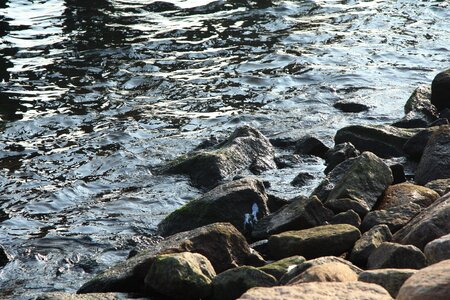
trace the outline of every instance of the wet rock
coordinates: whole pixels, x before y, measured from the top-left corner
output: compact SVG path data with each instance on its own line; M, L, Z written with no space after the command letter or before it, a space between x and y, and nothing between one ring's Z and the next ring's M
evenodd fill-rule
M367 261L372 252L377 248L384 242L388 242L392 240L392 235L387 225L376 225L362 235L360 239L356 242L350 254L349 259L352 263L362 268L367 268Z
M272 276L262 271L252 267L244 266L228 270L216 276L213 280L213 300L233 300L239 297L249 289L255 287L270 287L277 284L277 280Z
M437 126L446 125L450 124L448 118L439 117L439 118L434 121L430 124L427 126L432 127Z
M270 213L276 212L284 206L290 204L292 201L285 199L282 198L272 194L267 194L268 198L267 205Z
M126 294L116 293L97 293L85 294L81 295L61 292L51 292L39 296L34 300L125 300L130 298Z
M330 255L339 255L351 249L356 241L360 238L361 234L356 227L346 224L338 224L334 225L326 225L298 231L289 231L274 235L269 238L269 250L273 258L279 259L296 255L301 255L308 259Z
M348 160L344 162L351 161L351 164L346 172L342 176L328 195L327 201L332 199L347 198L358 200L363 199L369 208L373 207L386 188L392 183L393 179L392 174L390 169L382 160L372 153L368 152L364 152L360 156ZM330 176L335 172L333 172L328 175Z
M431 102L431 88L427 85L422 85L417 87L411 95L405 104L404 109L405 114L412 112L421 112L431 117L433 116L437 116L437 110L435 106Z
M355 113L369 110L369 106L360 103L352 102L341 100L342 101L338 101L332 106L344 112L350 112Z
M336 144L348 142L352 143L359 151L369 151L383 158L404 156L403 147L407 140L421 130L419 129L412 129L402 128L386 125L353 125L351 126L345 127L337 131L335 138L335 142Z
M250 290L239 298L241 300L309 300L313 299L328 300L347 300L352 299L357 300L390 300L392 299L387 291L379 285L355 281L356 282L314 282L293 286L280 286L269 288L255 288Z
M348 210L348 211L340 213L336 215L330 220L330 224L347 224L352 225L358 228L361 224L361 219L358 214L354 211L352 210Z
M450 178L445 178L447 179L439 179L428 182L425 186L426 187L431 189L438 193L441 196L445 195L446 193L450 192Z
M314 179L314 176L308 173L304 172L301 172L292 180L291 185L300 187L305 185L310 181Z
M348 265L336 262L313 266L309 268L305 271L288 282L288 285L296 285L308 282L338 282L357 281L358 276Z
M324 256L315 259L309 260L305 262L298 265L287 272L280 280L280 284L285 285L296 277L312 267L315 266L332 263L339 263L348 266L351 270L357 274L359 274L363 271L360 268L354 265L350 262L342 258L334 256Z
M355 160L351 158L344 161L336 166L322 181L314 190L311 195L316 195L322 202L326 201L330 193L335 187L336 184L341 180L351 167L354 161Z
M381 286L387 290L392 297L396 297L401 287L407 279L418 271L414 269L380 269L378 270L368 270L363 272L358 276L358 280L364 282L377 284Z
M436 107L438 111L448 108L450 108L450 69L445 70L436 75L432 82L431 91L431 103Z
M394 233L401 229L404 226L413 218L421 212L422 207L415 203L410 202L406 204L398 206L393 207L387 210L377 210L369 212L365 217L361 225L361 230L364 232L375 226L380 224L384 224L388 226L391 232Z
M437 116L430 117L430 116L418 111L412 111L408 113L404 116L404 117L397 121L391 125L397 127L402 128L423 128L429 126L433 121L437 119Z
M338 214L349 210L353 210L355 212L362 218L367 214L370 210L366 203L362 200L358 199L343 198L339 198L337 199L332 199L328 200L325 204L325 208L326 207L330 209L335 213Z
M211 283L216 274L213 267L206 257L197 253L182 252L184 253L178 253L159 255L154 258L148 273L145 278L145 285L147 290L154 290L163 295L171 297L175 299L196 299L208 297L212 292Z
M197 151L179 158L172 162L161 171L166 173L181 174L187 174L190 176L192 183L196 186L213 187L225 179L230 177L245 169L252 169L255 173L276 167L274 160L274 150L268 139L261 134L258 130L248 126L243 126L236 129L230 137L224 142L208 151Z
M377 204L376 209L388 209L397 206L406 204L412 202L417 204L424 208L430 206L438 197L439 199L439 194L432 190L428 188L421 186L409 183L402 183L400 184L392 185L387 188L383 196Z
M2 245L0 245L0 268L4 266L10 261L10 257L9 256Z
M412 245L404 245L388 242L384 242L372 252L368 259L367 267L370 269L395 268L418 269L424 268L426 265L426 259L423 253L416 247Z
M357 157L360 153L354 146L353 144L349 143L341 143L343 144L338 144L336 145L325 153L325 161L327 166L324 172L327 174L339 164L348 158Z
M201 254L208 258L217 273L242 264L246 264L251 254L250 249L245 239L240 232L229 223L215 223L186 232L179 233L169 237L146 251L141 252L129 259L113 267L98 275L83 285L77 293L113 292L142 292L144 288L144 280L155 256L163 254L185 252L187 251Z
M423 185L433 180L439 179L450 178L450 125L445 126L440 126L438 130L431 136L425 148L424 152L417 168L415 180L418 184Z
M446 195L438 199L430 206L422 211L417 215L399 231L394 234L393 241L402 244L409 244L414 245L420 249L424 249L425 245L431 241L450 233L450 194L446 194Z
M450 234L448 234L441 237L430 242L426 245L424 249L424 253L427 259L428 263L432 264L445 260L450 259Z
M244 178L218 186L197 199L193 200L170 214L158 225L158 233L163 236L167 236L178 232L190 230L198 227L217 222L228 222L232 224L241 232L250 232L255 222L269 213L267 205L268 199L263 185L260 181L249 178Z
M323 158L325 154L329 149L325 144L318 139L314 137L310 136L304 136L296 142L295 149L295 153L298 154L304 154L317 156Z
M301 164L302 163L302 159L300 155L296 154L292 154L294 155L286 155L276 156L274 160L276 164L277 168L281 169L286 168L293 168Z
M432 265L420 270L411 276L401 287L397 297L398 300L448 300L450 297L450 260L446 260Z
M283 207L276 212L259 220L255 225L252 232L252 237L255 239L263 239L269 237L270 235L289 230L304 229L322 225L327 221L333 217L333 212L324 207L317 197L313 196L309 198L298 197L291 203Z
M420 131L414 135L404 144L403 149L404 153L410 158L414 160L419 161L422 156L429 139L433 134L435 132L440 128L438 127L429 127L431 128L426 128Z
M268 264L264 266L257 268L260 270L275 277L278 281L284 275L291 269L297 265L301 264L301 263L305 262L305 258L301 256L294 256L286 258L285 258Z

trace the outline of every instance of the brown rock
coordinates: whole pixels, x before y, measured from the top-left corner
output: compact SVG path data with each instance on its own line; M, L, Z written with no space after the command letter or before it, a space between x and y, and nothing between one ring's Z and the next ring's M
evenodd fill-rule
M377 284L385 288L389 292L392 297L396 297L399 290L406 280L414 274L418 270L410 269L380 269L376 270L368 270L363 272L358 276L358 280L360 281Z
M288 285L297 285L302 283L311 282L336 282L357 281L358 276L348 265L340 263L334 262L336 263L330 263L319 265L314 266L308 269L288 282Z
M382 199L377 204L377 209L384 209L384 210L411 202L418 204L423 207L427 207L433 203L438 197L439 199L439 194L432 190L428 188L421 186L405 182L398 184L389 186L386 190Z

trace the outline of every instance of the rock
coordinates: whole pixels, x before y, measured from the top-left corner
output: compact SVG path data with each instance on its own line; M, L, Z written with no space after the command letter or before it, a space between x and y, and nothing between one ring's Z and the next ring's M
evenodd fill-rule
M391 296L395 298L404 282L415 273L418 271L414 269L380 269L378 270L368 270L363 272L358 275L358 280L364 282L377 284L381 286L387 290Z
M325 208L326 207L330 209L335 213L338 214L349 210L353 210L355 212L362 218L367 214L370 210L366 203L362 200L358 199L342 198L338 198L340 199L332 199L328 200L325 204Z
M352 263L362 268L367 268L367 261L372 252L377 248L384 242L388 242L392 240L392 235L387 225L376 225L362 235L360 239L356 242L350 254L349 259Z
M266 239L262 240L260 240L255 242L250 245L251 249L253 249L259 253L265 258L263 259L268 259L270 255L269 253L268 244L268 240Z
M245 239L240 232L229 223L215 223L191 231L179 233L169 237L146 251L141 252L129 259L112 267L84 284L78 291L78 293L113 292L141 292L144 288L144 280L151 266L153 259L158 255L172 253L186 252L187 251L204 255L212 264L216 272L220 272L247 263L251 256L250 249Z
M368 152L365 152L356 158L351 159L351 164L347 171L340 179L335 186L330 192L328 196L327 201L332 199L347 198L358 200L363 199L369 208L373 207L386 188L392 183L393 177L390 169L382 160L372 153ZM329 174L330 176L333 172Z
M423 210L400 230L394 234L393 241L402 244L409 244L414 245L420 249L424 249L425 245L429 242L450 233L450 194L446 194L446 195L438 199L431 205L427 208Z
M412 112L420 112L430 117L437 117L437 110L435 106L431 102L431 88L426 85L422 85L416 88L410 97L405 104L404 109L405 114Z
M329 149L325 144L318 139L314 137L308 135L301 138L296 142L295 147L295 153L298 154L303 154L316 156L320 157L324 157L325 154Z
M360 153L354 146L353 144L349 143L341 143L343 144L338 144L333 147L333 148L328 150L325 154L325 161L327 166L324 172L327 174L336 166L345 160L349 158L357 157Z
M241 300L310 300L314 299L321 300L390 300L392 299L387 291L379 285L354 281L356 282L314 282L293 286L280 286L269 288L253 288L239 298Z
M423 185L433 180L440 179L450 178L450 125L440 126L438 130L431 136L425 148L424 152L417 168L415 180L418 184Z
M450 122L450 108L446 108L442 110L439 113L439 118L443 118L449 120Z
M358 214L354 211L352 210L348 210L348 211L340 213L336 215L330 220L330 224L347 224L352 225L358 228L361 224L361 219Z
M450 234L448 234L441 237L430 242L426 245L424 249L424 253L427 259L428 263L433 264L441 261L450 259Z
M428 188L421 186L409 183L402 183L400 184L392 185L387 188L383 196L377 204L376 209L388 209L397 206L403 205L412 202L417 204L424 208L430 206L438 197L439 199L439 194L432 190Z
M197 253L182 252L184 253L178 253L159 255L154 258L149 271L145 278L145 285L147 290L154 290L163 295L171 297L175 299L196 299L208 297L212 292L211 283L216 274L213 267L206 257Z
M438 193L441 196L445 195L446 193L450 192L450 178L445 178L447 179L439 179L428 182L425 186L426 187L431 189Z
M360 238L361 234L356 227L346 224L338 224L334 225L327 225L296 231L289 231L274 235L269 238L269 250L273 258L279 259L296 255L301 255L308 259L330 255L339 255L351 249L356 241Z
M364 232L375 226L380 224L384 224L388 226L391 232L394 233L401 229L404 226L422 210L422 207L415 203L411 202L403 205L393 207L387 210L377 210L369 212L365 217L361 225L361 230Z
M413 129L399 128L387 125L354 125L345 127L337 131L335 138L335 142L336 144L348 142L352 143L359 151L369 151L383 158L404 156L404 153L402 149L407 140L421 130L419 129Z
M354 162L355 158L350 158L337 165L322 181L314 190L311 195L316 195L322 202L326 201L330 193L335 187L335 186L344 176L349 170Z
M34 300L124 300L129 299L126 294L116 293L93 293L80 295L62 292L51 292L39 296Z
M252 267L244 266L228 270L216 276L213 281L213 300L233 300L239 297L249 289L255 287L270 287L277 284L277 280L272 276L262 271Z
M305 185L310 181L314 179L314 176L306 172L301 172L292 180L291 185L300 187Z
M426 259L423 253L417 247L410 245L402 245L394 243L388 242L383 242L380 246L373 250L368 259L367 267L370 269L395 268L418 269L424 268L426 265Z
M296 285L308 282L338 282L357 281L358 276L348 265L336 262L332 263L328 263L320 265L313 266L309 268L305 271L288 282L288 285Z
M243 126L236 129L228 139L212 149L208 151L196 151L175 160L161 170L166 173L179 174L188 174L194 186L213 187L225 179L231 178L239 172L245 169L251 169L258 172L276 167L274 160L274 150L268 139L261 134L258 130L249 126Z
M432 82L431 91L431 103L436 107L438 111L448 108L450 108L450 69L445 70L436 75Z
M446 125L450 124L448 118L444 118L440 116L439 118L434 121L430 124L427 126L432 127L437 126Z
M403 147L404 153L410 158L414 160L419 161L422 156L429 139L435 131L439 130L439 127L429 127L431 128L426 128L420 131L407 140Z
M277 168L281 169L288 168L293 168L299 166L302 162L303 161L301 156L297 154L290 154L288 155L284 155L276 156L274 160L276 164Z
M423 128L429 126L433 121L437 119L437 116L430 117L430 116L418 111L412 111L408 113L404 116L404 117L397 121L391 125L397 127L402 128Z
M432 265L420 270L411 276L401 287L397 297L398 300L448 300L450 297L450 260L446 260Z
M390 167L393 177L393 184L397 184L402 183L406 181L406 176L404 168L402 164L396 163L398 164L393 164L388 166Z
M305 262L305 258L301 256L294 256L286 258L271 263L264 266L257 268L260 270L275 277L278 280L284 275L292 268L304 262Z
M292 201L285 199L282 198L272 194L267 194L268 198L267 205L270 213L276 212L284 206L292 202Z
M346 101L340 100L342 101L338 101L332 106L344 112L350 112L355 113L369 110L369 106L359 103Z
M9 256L2 245L0 245L0 268L4 266L10 261L10 257Z
M263 185L259 180L248 178L238 180L226 183L215 188L197 199L193 200L170 214L158 225L158 233L163 236L167 236L179 232L189 230L209 224L217 222L228 222L234 225L237 229L243 233L250 232L256 221L269 213L267 205L268 199Z
M276 212L259 220L255 225L252 232L252 237L255 239L263 239L269 237L270 235L289 230L305 229L325 224L325 222L333 217L333 213L328 209L324 207L317 197L313 196L309 198L298 197L291 203L283 207Z
M290 270L284 275L282 277L279 282L281 285L285 285L296 277L312 267L315 266L332 263L339 263L348 266L351 270L357 274L359 274L363 271L360 268L354 265L350 262L342 258L334 256L325 256L315 259L309 260L298 265Z

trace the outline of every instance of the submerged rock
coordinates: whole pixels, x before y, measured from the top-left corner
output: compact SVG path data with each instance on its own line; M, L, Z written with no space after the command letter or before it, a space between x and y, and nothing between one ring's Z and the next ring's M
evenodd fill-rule
M268 264L264 266L257 268L260 270L275 277L278 281L284 275L292 268L304 262L305 262L305 258L301 256L294 256L286 258L285 258Z
M353 102L352 102L341 100L342 101L338 101L332 106L344 112L351 112L355 113L364 111L368 111L370 107L364 104Z
M412 245L404 245L388 242L384 242L372 252L368 259L367 265L368 269L396 268L416 269L420 269L426 267L426 259L423 253L416 247Z
M358 280L364 282L377 284L383 287L389 292L392 297L396 297L401 287L407 279L418 271L414 269L402 269L386 268L388 269L368 270L363 272L358 276Z
M296 285L308 282L340 282L357 281L358 276L348 265L341 263L337 262L329 263L318 265L313 266L309 268L302 273L292 279L288 283L288 285Z
M158 226L158 233L163 236L167 236L178 232L190 230L198 227L217 222L228 222L232 224L241 232L250 232L257 220L268 215L267 198L263 183L255 179L245 178L220 185L208 192L199 198L191 201L173 212L163 219Z
M431 91L431 103L436 106L436 108L440 111L450 107L450 69L445 70L436 75L432 82Z
M243 126L236 129L230 137L226 141L207 151L197 151L186 155L177 159L164 168L163 173L187 174L190 176L192 183L196 186L213 187L225 179L230 178L246 168L256 173L277 167L274 161L274 150L268 139L261 134L258 130L249 126Z
M410 202L415 203L423 207L427 207L433 203L438 197L439 199L439 194L432 190L428 188L421 186L409 183L402 183L400 184L392 185L387 188L383 196L377 204L376 209L388 209L393 207L410 203Z
M430 242L426 245L424 249L424 253L426 257L428 262L432 264L435 263L445 260L450 259L450 234L448 234L441 237Z

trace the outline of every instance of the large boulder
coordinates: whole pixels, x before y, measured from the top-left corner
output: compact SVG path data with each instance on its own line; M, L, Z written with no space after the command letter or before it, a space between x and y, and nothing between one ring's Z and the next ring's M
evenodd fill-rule
M431 103L437 107L438 111L440 111L450 107L450 69L445 70L436 75L432 82L431 91Z
M277 280L272 276L262 271L252 267L247 266L243 266L228 270L216 276L213 280L213 295L212 299L217 300L233 300L239 297L249 289L255 287L270 287L277 284Z
M156 291L161 294L176 299L196 299L208 297L212 292L211 284L213 279L216 274L213 267L207 258L202 255L197 253L184 252L178 253L159 255L154 258L148 273L145 278L145 283L146 289Z
M267 205L268 200L263 183L255 179L248 178L244 178L239 180L229 182L219 186L208 192L199 198L191 201L173 212L160 222L158 226L158 233L163 236L167 236L179 232L189 230L209 224L217 222L228 222L234 225L241 233L250 232L255 222L269 213Z
M347 265L342 263L336 262L313 266L311 267L288 282L288 285L296 285L308 282L336 282L357 281L358 275Z
M450 259L450 234L441 237L430 242L426 245L424 249L424 253L427 259L428 263L432 264L445 260Z
M399 292L397 298L399 300L446 300L450 299L450 260L446 260L432 265L420 270L414 274L404 283Z
M225 179L230 178L246 168L256 173L269 169L276 168L274 160L274 150L268 139L261 134L258 130L249 126L243 126L236 129L227 140L209 150L195 151L179 158L173 161L161 170L166 173L187 174L190 176L192 183L196 186L213 187Z
M348 224L356 227L360 227L361 223L361 219L359 215L354 211L352 210L348 210L348 211L337 214L331 219L329 223L332 224Z
M418 271L414 269L392 269L388 269L368 270L363 272L358 275L358 280L364 282L377 284L385 288L389 292L391 296L395 298L397 295L399 290L406 280Z
M450 178L450 125L439 126L437 131L433 133L426 146L424 152L417 168L415 180L418 184L423 185L433 180L439 179Z
M420 249L424 249L425 245L429 242L442 236L450 233L450 192L444 196L438 199L431 205L417 215L399 231L394 234L392 241L403 244L410 244L414 245Z
M433 203L438 197L439 199L439 194L432 190L428 188L410 183L403 183L392 185L387 188L383 196L377 204L376 209L388 209L397 206L406 204L412 202L418 204L423 207L427 207Z
M309 300L313 299L322 300L390 300L392 299L387 291L379 285L355 281L353 282L314 282L306 283L294 286L280 286L268 288L253 288L240 297L239 300Z
M360 239L356 242L350 254L349 259L352 263L362 268L366 268L368 259L372 252L384 242L388 242L392 239L392 235L387 225L376 225L362 235Z
M429 182L424 186L426 187L433 190L439 194L441 196L445 195L446 193L450 192L450 178L447 178L443 179L437 179Z
M275 277L278 281L284 275L292 268L304 262L305 262L305 258L301 256L293 256L291 257L285 258L268 264L258 268L260 270Z
M415 89L405 104L404 109L405 114L412 112L421 112L428 115L435 117L437 116L437 110L435 106L431 102L431 88L427 85L421 85Z
M337 256L351 249L356 241L360 238L361 234L356 227L346 224L337 224L335 225L325 225L303 230L295 231L287 231L270 237L268 243L270 253L273 258L279 259L296 255L301 255L308 259L314 258L322 256L333 255Z
M388 242L384 242L372 252L368 259L367 266L368 269L397 268L416 269L420 269L426 266L426 259L423 253L416 247L412 245L404 245Z
M325 224L329 220L333 217L333 212L323 206L322 202L317 197L313 196L309 198L299 197L289 204L286 205L276 212L265 217L259 220L255 225L252 232L252 237L255 239L265 239L271 235L290 230L294 230L305 229Z
M113 292L142 292L144 289L144 280L150 268L155 257L162 254L185 252L199 253L208 258L217 273L243 264L247 264L252 255L248 244L240 232L229 223L215 223L191 231L179 233L169 237L158 244L147 250L141 252L129 259L113 267L98 275L83 285L78 291L78 293Z
M383 158L404 156L403 147L407 140L417 133L421 129L412 129L402 128L386 125L352 125L338 130L335 136L335 142L336 144L348 142L352 143L359 151L370 151Z

